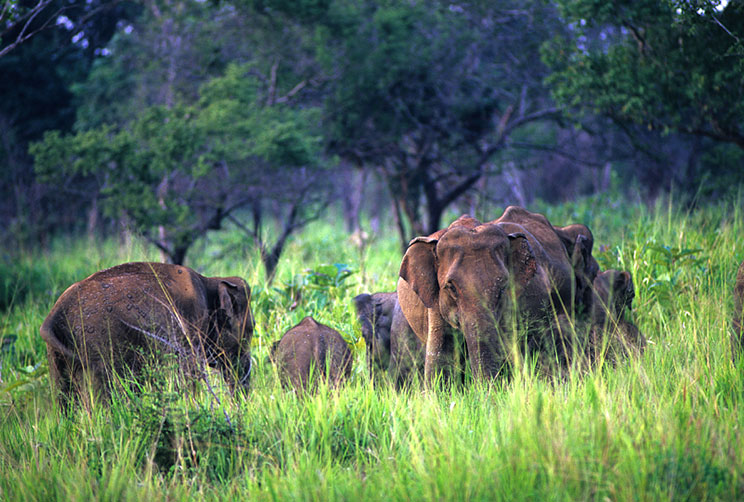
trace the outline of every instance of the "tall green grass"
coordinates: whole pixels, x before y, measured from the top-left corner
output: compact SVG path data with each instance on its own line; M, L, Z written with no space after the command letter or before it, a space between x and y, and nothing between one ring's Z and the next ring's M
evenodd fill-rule
M394 290L401 253L394 235L376 235L367 249L357 250L333 221L315 223L290 243L272 286L265 283L259 261L238 234L216 234L194 251L189 265L208 275L241 275L251 283L256 321L254 385L250 393L232 396L221 390L219 401L200 386L191 393L176 389L166 375L164 385L116 395L112 406L80 409L65 418L55 407L45 367L45 348L37 329L57 296L71 283L105 267L129 260L158 259L152 250L139 246L124 248L116 240L98 243L59 241L51 249L6 259L11 270L25 271L16 277L18 294L0 316L0 336L14 335L3 347L0 392L0 500L177 500L181 499L318 500L397 500L420 499L491 500L731 500L744 499L744 362L732 362L729 335L733 282L738 264L744 257L744 199L740 196L713 206L691 210L668 199L650 207L601 197L556 207L536 205L556 225L582 221L595 232L595 255L603 268L629 269L636 285L633 318L650 341L643 355L586 371L574 370L561 380L542 377L528 363L519 367L510 378L447 390L424 391L419 381L402 391L369 380L351 300L357 293ZM274 369L267 360L268 345L307 314L339 330L353 346L356 358L351 382L337 392L322 386L317 393L300 397L280 386ZM346 278L331 276L344 265L355 272Z

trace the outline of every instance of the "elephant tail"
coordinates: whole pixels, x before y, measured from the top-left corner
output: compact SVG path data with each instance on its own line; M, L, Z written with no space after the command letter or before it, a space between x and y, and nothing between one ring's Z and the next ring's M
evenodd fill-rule
M55 322L55 316L51 315L45 319L40 329L41 338L46 342L48 346L56 350L69 358L74 360L79 358L74 351L69 348L64 342L65 339L70 340L71 338L67 332L61 334Z

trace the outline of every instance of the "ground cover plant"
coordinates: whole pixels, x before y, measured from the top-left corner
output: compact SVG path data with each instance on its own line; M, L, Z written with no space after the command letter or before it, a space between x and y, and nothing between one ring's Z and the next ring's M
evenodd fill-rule
M178 500L185 499L316 500L435 500L732 500L744 498L744 358L732 361L729 335L734 277L744 254L744 198L741 194L714 205L695 208L666 199L647 205L601 196L559 206L534 205L528 209L542 212L555 224L586 223L595 235L595 256L602 267L631 271L635 283L634 320L649 342L643 355L592 369L572 368L564 378L540 377L531 361L516 361L511 378L425 392L420 381L401 391L383 382L372 385L365 366L364 346L351 299L358 293L394 290L402 252L393 231L378 234L360 251L342 230L341 218L315 222L289 243L272 285L266 285L260 260L238 231L218 233L195 248L188 264L204 275L240 275L253 289L255 371L251 392L232 396L216 382L216 396L200 385L192 392L180 392L163 368L138 389L116 393L111 407L79 408L65 418L54 403L39 326L59 294L70 284L104 267L127 261L158 258L157 253L139 242L59 240L46 249L3 255L0 314L0 498L7 500ZM308 314L342 333L356 358L349 383L336 392L322 385L316 393L302 398L282 388L267 355L272 342ZM496 218L503 208L474 215L483 220Z

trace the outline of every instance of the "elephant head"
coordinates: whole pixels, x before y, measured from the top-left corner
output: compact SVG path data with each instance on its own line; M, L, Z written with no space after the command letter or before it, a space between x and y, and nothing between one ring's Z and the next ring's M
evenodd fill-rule
M576 279L575 290L575 310L580 311L586 311L590 306L592 299L592 284L599 271L599 266L596 260L592 255L594 241L593 234L587 226L582 224L574 224L563 227L553 227L564 245L571 261Z
M353 299L358 318L361 324L362 334L366 344L368 365L371 372L373 368L381 369L387 369L390 363L391 353L391 330L394 312L397 304L397 293L388 293L360 294Z
M616 321L623 318L625 312L630 309L635 293L632 278L629 272L610 269L598 274L593 282L593 299L591 305L591 313L592 325L603 326L612 320Z
M367 348L367 359L370 370L387 370L392 381L399 387L407 383L414 374L423 370L423 345L408 323L401 309L396 292L387 293L361 294L353 298Z
M163 354L173 354L179 367L188 375L203 375L205 363L218 368L232 387L236 382L248 387L251 367L250 350L254 324L250 308L250 289L245 281L238 277L205 277L186 267L157 263L127 263L98 272L68 288L57 300L41 327L40 333L47 345L50 373L60 392L61 404L66 408L75 393L86 397L83 386L90 383L99 394L107 395L114 374L138 376L146 362Z
M495 376L506 361L508 338L512 330L514 312L521 318L537 320L546 316L562 312L571 304L573 274L568 256L563 245L547 219L520 208L509 207L500 219L483 225L470 218L461 218L445 230L428 237L418 237L411 242L401 264L398 292L403 312L416 333L426 344L426 378L431 379L437 371L453 367L454 332L463 332L472 369L475 376Z

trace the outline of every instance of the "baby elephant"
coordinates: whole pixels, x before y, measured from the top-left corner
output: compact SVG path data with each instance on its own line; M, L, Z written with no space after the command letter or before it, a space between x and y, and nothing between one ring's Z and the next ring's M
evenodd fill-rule
M59 390L61 407L66 410L76 393L85 399L87 383L95 394L108 395L115 373L123 377L140 375L147 362L165 354L172 354L180 368L188 374L203 374L203 363L219 368L228 384L233 388L236 382L248 387L251 367L250 350L254 324L250 308L250 290L246 282L238 277L205 277L186 267L168 264L139 262L119 265L96 273L68 288L58 299L39 330L46 344L51 377Z
M734 288L734 311L732 323L733 328L732 345L735 354L742 348L742 344L744 344L744 329L743 325L744 321L744 312L743 308L744 300L744 260L738 270L735 287Z
M424 346L409 325L399 305L397 292L386 293L360 294L353 299L367 349L367 361L370 372L374 374L378 370L387 370L392 381L398 388L412 378L416 372L423 377L424 359Z
M310 315L284 334L280 341L274 343L271 351L272 359L278 366L281 381L285 386L290 384L297 390L303 390L314 387L317 375L328 380L330 385L335 387L350 376L352 365L352 355L347 344L341 335L335 330L314 320Z
M602 350L603 340L603 335L609 334L608 347L614 352L625 353L632 350L642 351L645 346L645 339L636 326L631 322L624 319L626 311L630 310L635 294L631 275L629 272L610 269L598 274L593 282L593 291L590 311L591 315L591 334L589 348L594 352L594 356L598 355L598 351Z

